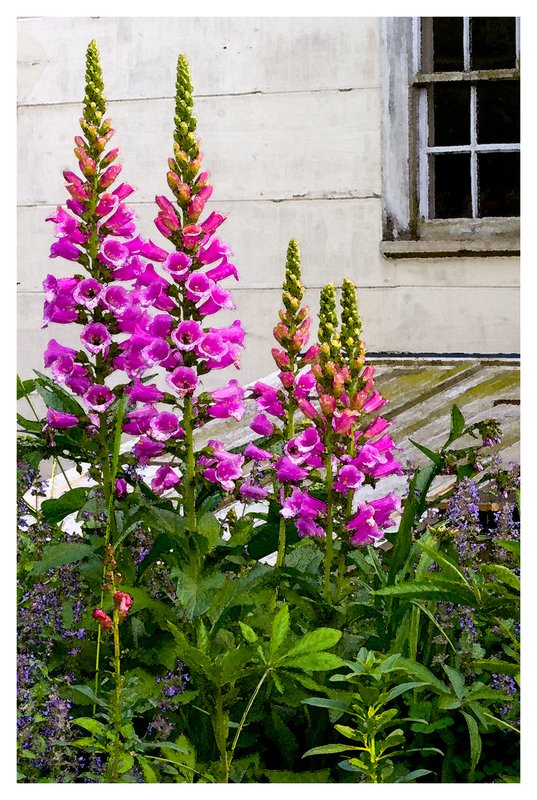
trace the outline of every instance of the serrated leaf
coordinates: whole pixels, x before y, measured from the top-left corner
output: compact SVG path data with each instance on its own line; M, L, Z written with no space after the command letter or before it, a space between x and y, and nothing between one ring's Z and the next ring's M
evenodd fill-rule
M204 576L194 576L175 568L172 572L172 576L177 579L177 600L185 612L189 621L206 612L213 601L216 590L220 589L226 581L225 576L221 573L215 573Z
M102 723L92 718L86 717L82 717L73 720L73 723L96 735L100 735L106 738L109 735L110 729Z
M248 643L253 643L257 641L258 637L254 630L249 626L241 621L239 621L239 625L241 629L243 635L245 639Z
M46 522L50 524L56 524L70 514L82 508L86 500L90 487L79 487L66 491L60 498L44 500L41 506L41 511Z
M285 656L279 659L277 665L287 668L292 667L301 669L307 672L314 671L329 670L337 668L343 665L342 659L338 656L334 654L326 652L316 652L295 656Z
M174 536L183 533L186 528L186 521L184 517L172 510L148 506L143 512L144 521L148 524L151 529L160 533L165 532Z
M486 575L490 574L497 580L505 584L520 593L520 579L513 571L503 565L493 564L487 564L489 563L480 565L480 570Z
M338 630L330 628L320 628L307 633L298 640L286 654L286 657L322 651L334 646L341 638L342 632ZM343 664L341 659L339 663Z
M272 628L270 644L270 658L272 660L285 641L290 628L289 611L287 605L283 605L275 616L272 624Z
M469 714L463 711L462 713L465 718L468 729L470 741L470 751L471 773L473 773L481 755L481 747L482 745L476 720Z
M410 581L403 583L385 587L373 592L374 595L389 596L410 601L414 599L428 599L454 602L466 605L473 605L476 601L475 594L464 586L457 582L444 580L435 577L429 581L415 582Z
M32 570L31 574L36 575L44 574L50 569L63 565L77 562L93 554L93 548L87 544L75 542L64 542L56 544L49 544L44 548L41 560L36 562Z
M208 513L204 513L197 521L197 533L204 537L207 540L209 552L211 552L221 538L221 524L214 514Z
M145 757L138 754L136 758L139 765L142 771L144 778L145 783L158 783L159 780L149 761Z
M450 665L444 664L444 669L448 677L457 697L461 700L464 696L464 679L460 672L449 666Z

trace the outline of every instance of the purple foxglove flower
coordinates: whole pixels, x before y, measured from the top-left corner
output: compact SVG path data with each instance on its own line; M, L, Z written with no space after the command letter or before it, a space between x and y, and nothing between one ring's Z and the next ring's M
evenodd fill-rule
M81 251L73 244L69 238L66 237L58 239L58 241L52 244L50 250L50 258L61 257L73 261L78 261L81 255Z
M275 431L275 427L271 421L263 414L257 414L254 418L250 424L250 428L256 433L260 434L262 436L270 436Z
M127 495L127 481L123 478L116 478L114 487L115 489L115 493L116 497L121 498Z
M79 230L77 220L69 214L59 205L55 216L49 217L44 221L52 221L56 223L55 228L55 236L58 238L66 237L72 244L83 244L86 240L86 236Z
M308 474L307 470L303 469L293 462L288 457L284 456L275 463L276 477L277 481L281 483L290 482L298 482L304 479Z
M105 189L112 185L120 173L122 169L122 165L118 164L111 166L104 172L100 178L99 183L100 189Z
M91 384L90 380L87 376L87 370L81 365L75 364L74 368L70 375L65 378L65 385L69 387L74 393L80 396L83 396Z
M361 434L365 439L369 439L377 435L382 433L392 424L378 415L368 428L362 433L358 431L356 433L356 437L359 438Z
M325 514L327 507L325 503L300 490L296 487L294 487L291 494L284 502L280 513L283 517L288 518L297 516L310 519L314 519L320 514Z
M202 230L205 234L213 233L226 219L226 215L216 212L211 212L204 222L200 226Z
M45 293L45 302L51 302L61 300L62 302L61 307L64 308L73 303L73 296L74 290L79 282L79 278L63 278L57 279L54 275L48 274L42 283L43 289Z
M95 210L95 215L100 218L107 216L116 210L120 202L118 196L114 193L103 193L101 196Z
M145 465L153 458L161 454L164 450L164 445L160 443L152 441L143 435L134 446L133 451L138 461L141 465Z
M161 362L160 366L166 370L166 371L171 372L178 367L183 365L184 361L181 352L178 350L172 350L169 355L167 359Z
M55 339L51 339L48 344L44 354L44 366L47 368L51 366L58 357L63 356L69 356L73 358L77 356L77 351L71 348L59 344Z
M376 389L364 404L362 410L363 412L368 413L375 411L382 407L387 402L380 394Z
M360 412L347 409L340 410L342 411L335 410L332 421L332 427L335 432L344 435L350 434L360 415Z
M80 420L76 415L62 412L49 408L46 417L46 424L48 428L55 429L66 429L74 427L79 424Z
M223 280L228 277L233 276L238 282L239 278L236 266L224 259L221 264L206 271L207 278L208 277L216 282Z
M106 351L112 340L110 333L103 323L93 322L86 326L83 330L80 338L89 353L95 354Z
M393 520L389 517L393 513L401 514L401 502L399 497L393 493L390 493L384 497L369 501L369 505L374 509L376 522L381 527L389 527L393 524Z
M106 227L113 235L127 238L131 238L136 231L135 218L134 212L121 202L114 213L104 223Z
M115 396L108 387L104 385L94 384L88 388L84 395L84 399L89 408L98 412L103 412L115 401Z
M163 264L163 268L170 273L175 282L180 282L184 281L189 277L192 261L191 257L182 252L174 252L169 254L167 258Z
M101 244L99 255L99 260L112 269L117 269L123 267L126 263L130 255L129 249L122 243L111 237L106 237Z
M338 492L345 494L352 490L358 489L362 484L364 480L364 475L358 470L356 466L350 464L341 467L334 483L334 489Z
M278 376L284 388L289 389L294 386L295 378L294 374L291 372L280 372Z
M353 532L349 538L350 543L357 546L363 546L368 545L377 540L383 538L383 534L381 530L375 522L374 509L370 507L367 503L359 503L358 512L349 522L346 526L346 529Z
M234 481L242 477L242 472L241 468L243 460L241 457L240 460L235 460L227 459L217 464L215 471L215 477L225 491L233 491L235 487Z
M151 405L145 405L142 407L134 410L126 414L126 421L123 425L123 432L133 435L139 435L145 433L149 430L150 424L152 420L158 413L156 409Z
M181 351L192 351L205 334L200 324L193 320L183 320L171 334L171 339Z
M93 278L88 278L79 282L73 292L73 298L75 302L84 306L89 310L94 309L99 303L103 287L98 281Z
M41 327L43 328L47 327L50 322L55 322L59 324L68 324L77 320L78 314L73 308L60 308L56 302L50 303L45 302L43 312L43 323Z
M141 352L142 357L146 366L151 367L164 361L168 356L170 351L170 347L165 339L154 338L152 342L145 347Z
M68 198L65 203L67 207L71 211L80 218L86 213L87 209L85 205L76 200L72 198Z
M176 438L184 433L179 423L179 419L171 412L163 411L152 417L149 426L149 433L152 438L161 442L166 441L171 437Z
M165 262L169 255L167 251L153 243L150 239L144 243L141 249L141 255L149 260L161 262Z
M203 359L218 361L228 354L229 350L229 346L217 333L207 333L196 343L195 351L198 356Z
M273 459L274 455L269 451L258 447L254 444L250 442L247 445L244 452L245 457L252 460L257 461L268 461Z
M250 479L247 479L241 486L239 490L240 495L246 498L256 500L262 500L266 498L269 494L269 490L260 486L251 483Z
M281 370L287 370L291 364L290 359L288 355L284 350L276 348L272 348L271 353L275 362L277 367Z
M299 435L290 440L284 447L284 452L294 464L302 464L309 456L325 450L320 440L318 432L313 426L305 430Z
M212 289L217 285L202 272L194 272L185 280L186 298L194 302L204 300L209 297Z
M198 225L194 224L190 224L185 226L182 233L182 238L183 246L187 249L191 249L195 247L198 243L199 239L203 236L204 232L202 228Z
M278 392L275 388L261 382L256 382L253 389L254 393L259 395L257 402L257 407L274 416L281 417L285 414L285 409L280 401Z
M154 316L147 330L150 335L160 338L165 338L170 335L173 322L173 317L168 314L164 313Z
M164 393L158 389L155 384L143 384L136 378L133 385L124 389L125 393L131 402L153 403L160 402L164 397Z
M240 321L236 319L229 327L217 328L210 328L209 333L217 333L224 341L239 345L243 348L244 344L245 332Z
M127 309L131 303L131 299L128 291L123 287L116 285L110 285L104 292L102 296L102 302L105 307L116 315L123 314Z
M180 482L181 478L172 468L165 464L158 469L151 483L151 487L155 494L160 495Z
M126 183L121 183L112 193L121 200L125 199L129 196L135 191L132 186Z
M211 241L209 245L200 247L196 256L201 263L205 265L212 263L225 257L227 260L227 257L232 255L230 248L218 238L214 237Z
M314 420L319 416L318 412L311 402L304 398L298 399L298 406L304 415L306 417L312 420Z
M232 417L238 421L242 418L245 410L244 397L244 391L235 379L229 381L225 387L212 392L212 397L217 402L207 407L208 415L214 418L226 419Z
M198 308L199 313L204 316L208 316L217 313L222 309L231 310L236 308L230 293L220 287L213 281L213 285L207 298Z
M325 538L325 532L323 528L317 524L311 519L306 518L296 519L296 527L299 538Z
M316 383L316 378L310 370L298 376L295 389L294 395L297 400L307 398L311 393L315 387Z
M179 367L166 377L166 381L176 393L180 397L184 397L193 393L195 390L198 383L198 379L195 371L189 367Z
M65 383L68 377L73 374L75 367L74 357L68 355L59 355L53 363L51 368L55 382L60 383Z

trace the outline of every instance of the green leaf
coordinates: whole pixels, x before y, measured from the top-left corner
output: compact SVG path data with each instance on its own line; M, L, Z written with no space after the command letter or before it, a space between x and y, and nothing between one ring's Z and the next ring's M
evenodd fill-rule
M470 740L470 754L471 770L470 775L472 776L481 754L481 748L482 744L476 720L469 714L463 711L462 713L465 718L467 724Z
M520 670L520 666L517 664L497 659L479 659L473 662L474 666L488 671L492 673L501 673L513 676L517 676Z
M168 629L172 632L176 645L176 654L183 663L188 664L190 672L200 671L212 681L215 676L212 660L201 651L193 647L183 633L172 623L168 621Z
M144 519L153 531L161 533L165 532L175 536L184 532L186 528L186 519L176 512L169 509L158 508L154 506L148 506L144 511Z
M257 641L258 637L254 630L251 627L239 620L239 625L245 639L248 643L253 643Z
M410 581L386 587L373 592L374 595L389 596L412 602L415 599L427 599L453 602L471 606L475 604L476 600L475 594L465 586L457 582L447 580L436 576L430 580L419 582Z
M281 770L264 770L263 773L268 779L269 783L328 783L330 779L330 769L326 769L316 771L304 772Z
M63 542L56 544L49 544L43 550L43 554L41 560L36 562L32 570L31 574L38 575L46 573L49 569L63 565L77 562L93 554L93 549L90 545L76 542Z
M460 437L464 430L465 424L465 420L463 415L459 408L454 404L451 409L451 414L450 433L448 442L451 442Z
M437 548L429 546L422 541L418 541L417 544L418 548L424 552L434 561L442 567L447 572L453 575L472 592L471 586L464 575L458 567L456 563L445 554Z
M413 689L420 688L427 685L427 683L423 681L414 681L412 682L407 682L394 687L387 693L383 693L379 698L384 703L390 702L398 696L409 690Z
M211 552L221 538L221 523L214 514L208 513L204 513L197 521L197 532L207 540L209 552Z
M285 668L293 667L301 669L307 672L334 669L345 665L340 657L334 654L326 652L315 652L296 656L291 656L287 655L279 659L277 664Z
M224 584L226 580L225 576L221 573L214 573L199 577L194 576L175 568L172 572L172 577L177 578L177 600L184 610L189 620L192 621L195 617L205 613L208 609L213 601L216 590L220 589Z
M102 699L97 696L92 688L88 686L84 685L72 685L69 690L74 690L79 693L83 695L91 701L91 703L99 705L104 707L108 707L108 703ZM78 702L80 702L76 697L72 699L74 699Z
M72 513L79 510L85 504L90 487L79 487L65 492L60 498L54 499L50 499L43 501L41 508L45 521L50 524L56 524Z
M159 780L156 774L147 758L138 754L136 757L138 763L141 769L146 783L159 783Z
M332 698L314 697L308 698L301 701L303 704L340 711L347 711L349 707L349 704Z
M491 575L497 580L520 593L520 579L512 570L502 565L485 563L485 564L480 565L480 569L485 575ZM488 584L486 588L491 588Z
M110 729L102 723L92 718L86 717L82 717L73 720L73 723L94 734L102 736L106 738L110 735Z
M442 463L442 457L437 453L431 450L425 446L420 444L409 438L410 442L433 462L435 466L440 467Z
M319 755L340 753L344 753L350 750L359 750L360 748L354 746L343 744L328 744L312 748L302 755L303 758L313 755Z
M401 658L400 663L401 668L409 675L425 683L434 688L439 692L443 694L450 694L448 687L435 677L435 675L423 665L409 659Z
M73 414L77 416L81 419L86 419L86 414L83 408L74 399L71 395L47 379L39 378L35 383L35 388L42 398L48 408L52 408L58 411Z
M272 626L272 630L270 644L270 658L273 659L275 655L282 645L289 631L290 623L288 605L284 605L277 613L274 618Z
M18 374L17 377L17 401L28 395L35 390L35 380L29 379L22 381Z
M462 700L464 696L464 679L460 672L446 664L444 664L444 669L448 676L448 677L457 697Z
M130 753L122 752L119 757L118 770L117 770L119 774L123 774L127 772L133 767L134 761L133 757Z
M286 657L316 652L328 649L334 646L341 638L342 632L338 630L330 628L320 628L305 634L288 652L287 650Z
M409 772L401 777L397 778L393 783L405 783L414 782L416 778L422 777L429 774L433 774L431 770L419 769Z

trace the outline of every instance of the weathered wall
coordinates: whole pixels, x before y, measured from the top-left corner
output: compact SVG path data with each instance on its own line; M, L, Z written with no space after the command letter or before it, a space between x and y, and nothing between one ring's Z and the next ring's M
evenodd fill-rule
M41 365L41 352L51 336L72 344L74 331L54 326L40 331L42 301L41 282L47 272L69 275L73 265L47 259L53 227L42 220L65 198L61 171L76 166L72 150L83 98L85 48L93 37L99 46L109 107L124 165L123 177L140 188L133 197L142 234L164 243L151 221L155 215L153 195L166 192L166 160L171 151L175 63L179 51L189 57L195 90L198 127L215 190L210 207L230 215L220 232L233 249L242 281L234 291L237 308L227 319L242 318L248 333L248 348L243 359L243 381L250 381L273 370L271 331L276 318L287 242L292 235L301 243L304 281L314 310L320 285L348 276L359 285L366 343L370 351L517 353L518 349L518 259L510 258L387 259L380 254L381 224L381 140L378 18L44 18L19 19L19 166L18 170L19 242L18 330L19 368L24 378Z

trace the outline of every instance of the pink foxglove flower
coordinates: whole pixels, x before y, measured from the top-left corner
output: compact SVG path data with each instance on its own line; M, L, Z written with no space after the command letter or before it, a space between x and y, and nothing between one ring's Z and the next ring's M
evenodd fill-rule
M157 470L156 474L151 483L151 487L155 494L160 495L164 492L172 488L181 481L180 477L171 467L164 465Z
M79 424L80 420L76 415L55 410L56 409L49 408L47 412L46 419L47 427L51 429L66 429L74 427Z
M106 630L111 628L113 623L111 618L101 609L95 609L92 613L92 617L100 624L102 628Z
M88 388L84 395L84 399L89 408L100 413L104 412L114 401L115 397L111 390L105 385L100 385L94 384Z
M132 605L133 601L132 597L130 594L119 591L116 591L113 596L115 609L117 609L120 620L125 619Z

